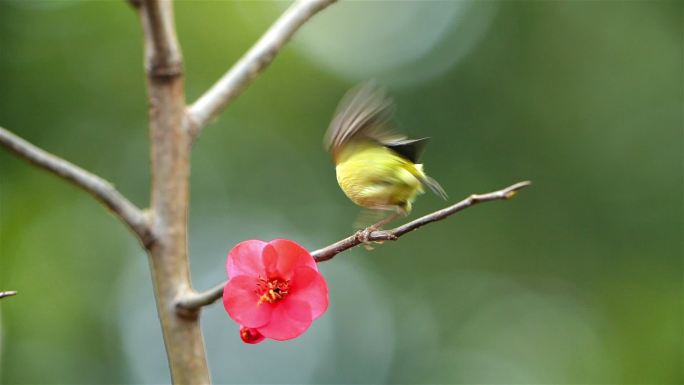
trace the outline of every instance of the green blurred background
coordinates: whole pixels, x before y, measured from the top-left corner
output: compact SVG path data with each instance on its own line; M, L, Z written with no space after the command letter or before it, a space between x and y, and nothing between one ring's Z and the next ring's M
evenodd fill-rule
M683 4L676 1L416 2L348 2L334 5L301 30L270 67L201 137L193 152L190 253L195 287L208 288L225 278L225 253L241 239L286 237L314 250L348 234L359 211L339 190L329 156L322 147L322 136L340 95L357 82L374 77L389 88L397 103L400 128L411 135L434 137L424 159L427 171L444 185L453 202L474 192L487 192L527 178L535 184L512 201L484 204L369 252L358 247L321 266L330 286L331 309L299 340L245 345L219 303L205 310L203 323L212 374L216 383L682 383L682 234ZM120 223L83 192L0 151L0 290L17 289L20 295L0 302L0 383L164 383L169 381L144 253ZM59 1L1 0L0 5L0 124L46 149L107 178L138 205L147 205L149 184L147 118L140 32L136 15L123 1ZM288 4L275 2L181 1L176 4L178 30L186 61L188 101L193 101L249 47ZM433 195L417 200L413 218L445 205Z

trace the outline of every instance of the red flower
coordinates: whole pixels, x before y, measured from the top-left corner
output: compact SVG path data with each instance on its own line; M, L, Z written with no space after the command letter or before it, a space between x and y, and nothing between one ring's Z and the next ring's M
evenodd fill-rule
M277 340L286 340L298 337L308 329L314 319L319 317L326 311L328 304L328 290L325 280L319 272L315 261L308 251L293 241L282 239L277 239L267 243L257 240L244 241L235 246L228 254L226 266L229 279L223 290L223 300L224 306L230 317L241 326L240 336L246 343L257 343L266 338Z

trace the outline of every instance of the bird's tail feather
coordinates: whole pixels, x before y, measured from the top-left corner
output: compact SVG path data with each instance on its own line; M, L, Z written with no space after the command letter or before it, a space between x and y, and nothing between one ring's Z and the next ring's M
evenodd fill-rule
M441 185L434 179L425 174L422 164L415 164L416 169L417 171L416 176L420 181L424 185L428 187L431 191L446 201L448 199L448 195Z
M448 199L448 196L446 192L440 184L434 179L426 175L425 175L422 181L422 183L426 186L434 193L443 199L446 200Z

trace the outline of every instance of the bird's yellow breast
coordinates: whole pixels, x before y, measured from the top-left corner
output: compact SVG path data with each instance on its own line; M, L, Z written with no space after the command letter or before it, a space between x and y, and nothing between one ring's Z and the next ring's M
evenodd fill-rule
M376 144L363 143L350 145L340 154L336 168L337 180L345 195L358 205L367 208L389 210L395 210L407 214L411 209L413 200L423 191L421 180L424 176L421 165L413 163L387 148Z

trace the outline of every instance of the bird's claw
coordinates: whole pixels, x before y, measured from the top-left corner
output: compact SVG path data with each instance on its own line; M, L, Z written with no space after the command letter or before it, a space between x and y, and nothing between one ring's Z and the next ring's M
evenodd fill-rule
M372 245L373 241L370 240L371 234L378 229L374 226L370 226L366 228L358 231L357 231L355 235L356 239L361 243L362 243L367 250L371 250L373 249Z
M358 241L365 244L371 242L370 240L370 236L372 232L376 230L375 228L371 227L367 227L356 232L355 236Z

